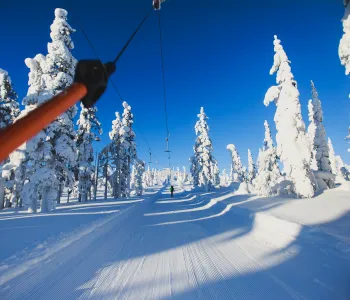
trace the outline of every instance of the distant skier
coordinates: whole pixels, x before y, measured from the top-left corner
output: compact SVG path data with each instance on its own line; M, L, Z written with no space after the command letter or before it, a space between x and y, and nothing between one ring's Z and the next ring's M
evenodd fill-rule
M172 196L173 198L174 188L172 185L170 189L171 194L171 198Z

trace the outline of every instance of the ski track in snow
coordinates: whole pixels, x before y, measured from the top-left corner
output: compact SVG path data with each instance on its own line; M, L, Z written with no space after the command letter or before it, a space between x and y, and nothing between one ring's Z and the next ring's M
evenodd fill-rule
M348 278L344 271L349 271L350 261L341 257L336 251L324 251L323 246L310 242L304 243L292 237L276 243L273 229L270 233L262 232L251 214L244 214L231 203L222 204L213 199L214 195L202 194L195 195L183 192L171 200L167 192L157 194L107 215L103 220L93 224L91 230L68 243L60 251L48 256L15 274L11 274L11 268L0 268L0 299L163 299L230 299L241 300L264 299L273 300L283 299L304 300L308 299L327 300L349 299ZM237 202L246 200L241 196L237 196ZM226 196L218 193L216 198Z

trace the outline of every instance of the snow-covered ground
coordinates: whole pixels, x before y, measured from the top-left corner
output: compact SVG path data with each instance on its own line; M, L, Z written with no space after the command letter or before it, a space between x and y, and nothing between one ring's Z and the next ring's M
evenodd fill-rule
M177 193L173 199L169 197L168 188L156 187L148 190L146 196L127 200L113 200L60 205L56 211L48 214L29 215L23 212L5 211L0 212L1 249L0 254L0 299L246 299L350 299L350 193L344 186L324 193L312 199L260 198L249 195L236 195L227 187L209 193L193 192L188 186L181 190L176 186Z

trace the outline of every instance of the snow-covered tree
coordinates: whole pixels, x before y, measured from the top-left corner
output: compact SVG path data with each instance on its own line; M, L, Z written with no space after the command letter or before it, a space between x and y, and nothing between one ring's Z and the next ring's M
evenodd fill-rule
M314 108L313 101L311 100L309 100L308 105L308 115L310 123L307 130L308 138L310 145L311 153L311 157L310 166L312 170L317 170L316 151L314 148L314 143L316 135L316 126L314 118Z
M205 112L202 106L198 115L199 120L197 121L195 126L195 130L197 137L194 147L194 156L190 159L191 163L191 173L194 180L194 186L203 188L206 191L210 190L216 185L218 180L217 175L219 171L217 166L217 162L212 154L213 151L212 142L209 136L209 127L207 123L208 118Z
M274 101L277 107L276 113L274 119L276 124L277 134L276 138L277 142L277 153L284 166L284 171L289 179L293 184L294 193L298 196L307 198L314 196L314 184L312 180L312 174L310 169L311 151L305 129L305 125L302 119L297 84L291 71L290 62L281 44L281 42L275 35L274 44L274 49L275 53L274 60L274 64L270 71L271 76L277 72L277 77L276 81L278 85L270 87L265 96L264 103L267 107L270 102Z
M341 175L343 179L347 181L350 181L350 170L349 166L348 166L343 162L342 158L338 155L336 157L336 161L337 175L338 173L340 177Z
M345 68L345 74L348 75L350 74L350 9L349 0L344 0L345 11L344 15L342 19L343 29L343 35L340 41L339 46L339 56L341 63ZM350 126L348 130L348 135L345 139L350 140Z
M17 101L18 97L12 86L11 78L6 70L0 69L0 131L11 124L18 116L20 112L19 105ZM10 180L7 176L6 182L2 175L2 169L3 163L0 162L0 209L2 209L4 205L4 201L6 197L7 206L9 205L11 196L12 198L13 188L12 184L13 180Z
M319 98L318 93L314 84L311 80L312 100L309 101L309 114L310 124L308 128L308 136L312 151L312 160L311 167L314 168L316 162L316 166L315 170L328 173L332 173L331 165L329 157L329 150L326 139L326 134L325 129L323 123L323 114L321 102ZM335 187L333 178L329 178L326 183L329 188L333 188Z
M93 164L94 158L92 143L99 140L99 135L102 135L102 130L101 125L96 116L97 111L97 107L85 108L81 103L81 108L80 117L77 123L78 127L76 138L77 153L78 161L78 179L79 183L78 187L82 202L87 201L87 196L93 184L93 178L94 168Z
M329 158L331 166L332 173L337 176L336 178L338 182L344 180L349 181L350 179L350 172L349 168L345 165L341 157L340 156L335 154L335 151L330 138L328 138Z
M112 142L111 143L110 151L111 155L111 164L115 167L115 171L112 177L112 181L113 193L114 198L119 198L121 193L120 180L121 182L121 170L120 172L121 164L121 141L120 130L122 127L122 123L119 112L116 112L115 115L116 115L116 119L112 121L112 129L109 133L109 136Z
M345 68L346 72L345 70L346 75L350 75L350 7L349 2L348 0L344 0L345 11L344 15L342 19L343 29L343 35L340 41L339 48L339 56L341 63Z
M41 211L45 212L55 208L54 202L57 192L59 183L54 171L55 165L55 153L54 146L50 138L53 129L57 124L50 124L47 128L43 129L39 134L25 144L25 156L19 168L15 169L15 173L19 172L18 177L23 178L22 184L24 183L22 191L23 204L31 212L37 212L37 207L38 199L41 198ZM27 95L23 100L24 109L19 117L22 117L52 97L51 91L47 90L43 77L44 72L43 70L46 66L46 59L43 55L39 54L32 59L28 58L24 62L30 70L29 77L29 87ZM25 167L25 183L20 170ZM20 180L17 180L17 186L20 187Z
M230 144L228 145L227 146L227 150L230 152L232 160L231 169L231 181L234 182L242 182L245 176L245 172L243 167L242 164L240 156L235 146L236 145Z
M122 126L120 130L120 147L121 164L120 168L121 172L121 197L130 197L130 187L131 165L137 157L135 138L136 136L132 128L134 122L133 119L133 115L131 111L131 107L125 102L123 102L124 111L122 117Z
M53 194L47 191L55 187L55 175L47 179L51 175L49 168L48 158L51 150L50 144L46 138L46 129L44 129L34 138L21 146L10 155L10 160L6 166L3 173L9 180L12 189L11 200L14 206L18 203L23 203L31 212L36 212L38 199L40 198L43 212L52 208L49 197ZM48 99L52 97L51 93L44 89L42 77L43 73L43 67L45 64L45 57L40 54L33 59L26 59L25 62L30 71L29 76L29 87L27 95L23 100L24 109L16 119L20 119Z
M256 175L256 168L251 152L249 148L248 150L248 165L247 176L247 180L250 184L255 179Z
M220 185L224 187L226 187L230 184L230 180L229 176L226 172L226 170L225 168L222 172L221 176L220 177Z
M264 143L262 149L260 149L258 159L258 167L259 165L258 173L256 177L253 181L254 187L258 194L262 196L269 196L273 195L274 191L272 191L281 178L280 170L278 164L278 158L276 153L276 149L273 144L270 128L267 121L264 122L265 130L265 136Z
M17 118L20 113L19 104L17 101L18 97L12 86L11 78L6 70L0 69L0 131L13 123L13 121Z
M71 39L71 34L76 31L67 23L67 11L58 7L55 11L55 19L50 27L51 31L50 35L52 42L48 44L48 52L43 69L43 81L46 89L50 91L52 95L56 95L70 86L73 82L77 60L72 56L71 51L75 47ZM75 140L75 135L73 119L77 112L77 108L74 104L74 106L57 118L51 125L47 134L53 147L52 156L52 167L54 168L56 176L60 182L58 194L58 202L59 202L61 191L63 184L67 186L72 186L74 181L73 174L73 170L76 165L77 155Z
M329 157L331 168L333 174L337 175L337 170L336 157L334 149L332 142L330 138L328 138Z
M145 169L145 165L144 162L138 159L135 159L134 167L135 173L134 186L135 192L137 196L141 196L143 193L143 187L142 180Z

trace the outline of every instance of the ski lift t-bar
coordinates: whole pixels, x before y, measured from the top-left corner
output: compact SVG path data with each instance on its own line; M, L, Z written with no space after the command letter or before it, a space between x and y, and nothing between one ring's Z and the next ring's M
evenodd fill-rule
M80 100L86 108L92 107L98 100L106 90L109 77L116 71L116 63L128 46L147 18L149 14L147 14L120 52L114 61L104 64L99 60L82 60L78 62L75 75L74 82L70 87L65 90L15 122L0 132L0 162L4 161L11 153L28 140L32 138L59 116Z

